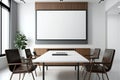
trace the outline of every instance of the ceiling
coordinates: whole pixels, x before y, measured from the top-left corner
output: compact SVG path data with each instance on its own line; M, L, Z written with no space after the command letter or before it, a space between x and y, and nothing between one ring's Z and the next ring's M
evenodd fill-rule
M120 8L117 7L120 6L120 2L119 2L117 3L113 6L112 5L111 9L108 10L108 14L120 14Z
M24 0L25 2L25 3L38 2L60 2L60 0ZM90 2L94 3L94 2L98 3L100 1L98 0L63 0L63 2ZM13 0L16 1L18 3L23 3L22 0Z

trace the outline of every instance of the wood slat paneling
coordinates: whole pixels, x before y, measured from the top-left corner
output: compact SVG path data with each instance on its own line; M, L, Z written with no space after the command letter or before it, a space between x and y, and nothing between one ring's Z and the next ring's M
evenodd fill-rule
M46 48L34 48L34 50L39 57L41 55L48 51Z
M86 2L36 2L35 5L35 10L87 10L88 8L88 3Z
M91 55L90 54L90 48L76 48L76 51L82 55L87 58L89 59L89 56L88 56L87 57L83 55Z
M79 53L84 56L85 55L90 55L90 48L34 48L34 52L35 51L37 55L41 55L50 50L74 50L78 52Z

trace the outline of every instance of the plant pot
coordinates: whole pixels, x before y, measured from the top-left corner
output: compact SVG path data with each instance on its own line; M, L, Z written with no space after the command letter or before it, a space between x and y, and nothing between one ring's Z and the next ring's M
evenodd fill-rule
M21 49L19 50L20 56L25 58L26 56L24 48L23 50Z

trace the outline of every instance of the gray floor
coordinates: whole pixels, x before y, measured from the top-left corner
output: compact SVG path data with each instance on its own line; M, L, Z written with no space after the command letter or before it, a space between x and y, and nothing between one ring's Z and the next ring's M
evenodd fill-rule
M74 67L67 67L63 66L65 67L61 66L63 67L49 67L49 69L45 71L45 80L78 80L76 79L77 77L77 72L76 72ZM0 70L0 80L9 80L11 73L8 68L4 68L6 69ZM39 68L37 68L37 77L35 76L35 72L33 72L35 77L35 80L42 80L42 70L41 72ZM24 80L33 80L33 79L31 74L27 73L25 76ZM18 74L14 74L12 80L19 80L19 75ZM82 71L81 69L79 73L80 73L79 77L80 75L80 80L83 80L83 77L81 73Z

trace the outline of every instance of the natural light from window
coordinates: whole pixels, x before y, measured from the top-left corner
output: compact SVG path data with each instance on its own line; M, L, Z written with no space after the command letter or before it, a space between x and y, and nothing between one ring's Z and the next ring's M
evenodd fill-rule
M7 9L3 8L2 9L2 54L6 53L4 52L6 48L7 50L9 47L9 11Z
M9 7L9 0L2 0L3 3Z

